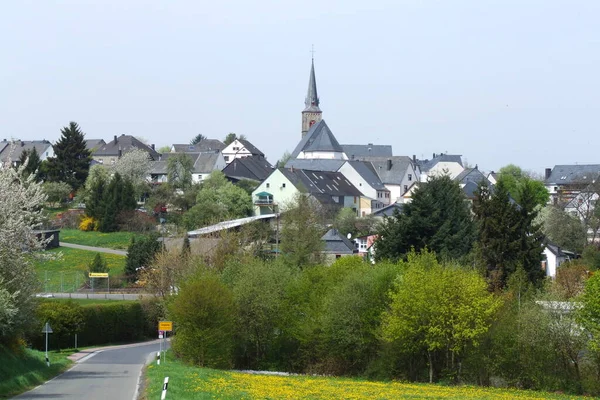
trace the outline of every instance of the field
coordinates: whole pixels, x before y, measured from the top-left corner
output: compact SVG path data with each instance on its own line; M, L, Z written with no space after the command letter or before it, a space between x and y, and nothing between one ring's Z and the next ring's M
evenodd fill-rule
M48 380L66 370L72 363L66 358L75 351L71 350L66 350L59 352L49 352L49 357L51 366L47 367L45 363L44 352L37 351L26 349L24 354L18 357L13 354L8 352L0 345L0 377L0 398L7 398L32 388Z
M70 292L74 291L82 285L85 277L84 273L96 254L96 252L63 247L46 251L51 254L62 253L62 257L54 260L38 261L34 264L42 285L41 290L45 292ZM110 276L123 275L126 257L124 256L101 253L109 268Z
M68 298L48 298L46 299L42 299L42 301L57 302L72 302L84 307L89 306L99 305L112 304L117 302L121 304L126 303L133 303L139 300L118 300L90 299L82 298L84 299Z
M123 250L127 249L132 237L136 233L126 232L115 232L109 233L80 231L76 229L61 229L60 234L60 241L62 242L97 247L101 247L113 249Z
M174 398L179 400L214 399L312 399L417 399L517 399L537 400L548 399L582 399L586 397L569 396L542 392L462 386L457 387L426 384L391 382L381 382L344 378L337 378L302 376L288 376L256 375L238 372L223 371L186 366L170 357L160 366L153 364L146 368L146 388L145 399L159 398L164 377L169 377L167 398Z

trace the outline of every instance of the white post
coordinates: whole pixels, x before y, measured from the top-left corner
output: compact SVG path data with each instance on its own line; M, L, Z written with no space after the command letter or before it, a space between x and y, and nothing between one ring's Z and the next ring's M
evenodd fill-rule
M45 357L48 368L50 365L50 364L48 356L48 331L46 328L46 338L45 345L46 343L45 350Z
M161 400L165 400L168 386L169 377L165 377L163 385L163 388L161 396Z

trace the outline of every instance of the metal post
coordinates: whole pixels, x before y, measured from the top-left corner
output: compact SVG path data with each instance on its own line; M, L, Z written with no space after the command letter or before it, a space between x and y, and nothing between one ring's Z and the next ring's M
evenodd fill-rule
M48 283L47 274L47 270L43 271L45 272L44 287L44 292L47 293L48 293L47 288L47 281Z
M79 348L77 346L77 333L75 333L75 349Z
M164 361L162 362L166 363L166 348L167 342L166 340L168 331L165 330L164 333L163 337L164 343L163 349L164 353L164 358L163 356Z
M46 361L48 368L50 365L50 364L48 356L48 332L46 328L46 338L45 345L46 343L45 350L45 355Z
M90 278L91 282L92 295L94 292L94 278Z
M63 287L63 271L60 272L61 284L61 293L63 293L64 292Z

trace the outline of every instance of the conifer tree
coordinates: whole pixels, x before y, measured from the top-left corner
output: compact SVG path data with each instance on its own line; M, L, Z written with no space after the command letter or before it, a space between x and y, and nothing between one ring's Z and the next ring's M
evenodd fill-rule
M24 165L23 173L28 176L35 173L36 181L38 177L37 172L40 167L41 161L39 155L35 147L29 151L25 150L21 153L19 160L19 165Z
M53 146L55 156L48 159L48 179L52 181L61 181L67 183L76 190L84 184L88 174L91 160L91 153L86 147L83 133L77 123L71 121L68 127L64 127L61 131L61 138Z

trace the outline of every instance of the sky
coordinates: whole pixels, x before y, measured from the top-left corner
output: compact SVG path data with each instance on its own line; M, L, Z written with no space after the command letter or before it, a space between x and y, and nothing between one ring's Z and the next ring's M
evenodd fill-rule
M3 1L0 14L0 138L58 140L61 128L76 120L88 138L109 140L115 135L132 134L158 146L189 142L198 133L221 140L230 132L243 134L275 163L286 149L291 152L301 138L301 115L308 84L312 44L315 50L315 70L323 117L341 144L392 144L394 154L430 158L435 153L461 154L469 163L489 172L511 163L539 173L555 164L600 163L598 130L600 114L600 1L509 0L379 1L332 0L194 1L113 0L31 1Z

